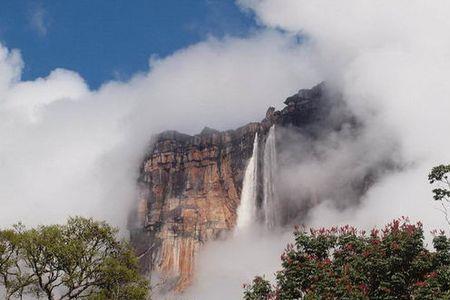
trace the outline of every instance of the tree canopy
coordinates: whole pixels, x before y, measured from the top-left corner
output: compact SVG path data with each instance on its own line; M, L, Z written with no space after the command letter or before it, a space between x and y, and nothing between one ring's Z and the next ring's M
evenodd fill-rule
M450 219L448 211L450 202L450 183L449 179L450 173L450 165L440 165L435 167L434 167L428 176L429 183L434 185L433 193L433 197L435 201L440 201L442 208L442 212L443 212L447 222L450 224Z
M137 258L128 244L117 239L117 230L105 223L79 217L68 219L67 224L42 226L30 230L19 224L11 229L0 231L0 276L6 299L22 298L25 294L37 299L126 299L135 300L146 299L148 291L148 283L138 272Z
M400 219L388 224L383 230L375 229L368 233L349 226L336 228L313 230L295 229L295 243L288 246L281 257L282 269L276 273L276 283L272 285L262 277L256 277L251 284L245 287L244 296L245 300L276 299L450 299L450 241L442 232L436 233L433 241L434 251L430 251L425 247L422 223L412 224L406 219Z

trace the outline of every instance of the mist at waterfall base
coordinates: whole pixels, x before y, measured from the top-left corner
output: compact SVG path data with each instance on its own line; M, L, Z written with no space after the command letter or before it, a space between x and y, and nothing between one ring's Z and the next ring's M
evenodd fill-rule
M260 148L260 156L255 149L258 145L256 135L253 152L246 169L235 233L225 240L208 243L199 255L198 270L194 287L180 299L231 299L239 298L242 294L242 283L248 282L257 274L264 274L266 278L273 279L273 274L279 267L279 257L287 243L292 242L292 231L295 224L309 225L314 222L332 224L337 219L333 216L325 221L319 216L313 216L315 209L326 203L330 203L330 210L338 212L360 208L364 201L364 196L371 186L388 175L397 173L404 167L396 139L382 126L378 126L376 132L364 122L356 122L344 101L340 98L338 93L330 92L328 96L331 110L318 122L308 127L302 128L272 126ZM258 184L262 184L262 196L259 204L257 195ZM259 158L262 169L259 173L255 161ZM381 143L383 147L374 148L372 143ZM254 174L262 176L261 180L257 180ZM253 220L249 222L249 216L253 216Z

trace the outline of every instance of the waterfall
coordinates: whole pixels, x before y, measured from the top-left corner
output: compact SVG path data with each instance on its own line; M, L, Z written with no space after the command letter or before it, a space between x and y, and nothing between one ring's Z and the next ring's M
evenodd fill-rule
M276 175L278 166L277 165L276 149L275 128L274 124L270 129L266 141L264 148L263 173L263 190L264 194L263 201L263 206L265 221L267 228L272 228L280 224L280 214L279 203L275 188Z
M263 163L263 197L262 210L266 227L270 229L280 225L281 219L279 201L275 188L276 176L278 168L277 161L275 126L271 126L264 146ZM236 231L239 232L256 222L257 217L258 169L258 136L256 132L254 140L252 156L248 162L244 176L240 205L237 211L237 220Z
M252 156L249 161L245 171L242 188L240 205L237 212L237 231L241 231L241 230L250 226L256 220L257 206L256 202L257 196L257 183L258 149L258 135L256 132L254 140Z

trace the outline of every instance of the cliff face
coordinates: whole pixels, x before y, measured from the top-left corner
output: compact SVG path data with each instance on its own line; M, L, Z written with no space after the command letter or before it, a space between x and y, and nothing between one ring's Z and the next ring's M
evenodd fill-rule
M281 126L293 126L314 134L317 124L331 121L328 98L325 96L323 83L309 90L302 90L297 94L285 100L285 109L278 111L270 107L266 114L266 118L259 123L251 123L235 130L221 132L206 128L199 134L191 136L172 131L163 132L156 137L155 142L142 164L139 182L140 196L138 209L131 222L131 241L139 256L143 273L155 271L162 276L163 286L168 290L182 291L190 284L193 277L195 258L201 246L209 240L213 240L230 232L235 225L246 164L251 155L255 133L259 133L260 140L264 141L269 128L274 124Z
M239 200L246 160L251 156L254 133L258 130L259 124L253 123L233 131L219 132L207 129L197 136L189 136L172 131L159 134L150 154L144 161L139 182L140 190L140 202L138 215L139 223L142 229L138 233L134 232L132 241L141 257L143 272L156 271L164 277L166 288L182 291L191 281L194 267L193 263L200 246L208 240L215 239L231 230L236 222L236 212Z

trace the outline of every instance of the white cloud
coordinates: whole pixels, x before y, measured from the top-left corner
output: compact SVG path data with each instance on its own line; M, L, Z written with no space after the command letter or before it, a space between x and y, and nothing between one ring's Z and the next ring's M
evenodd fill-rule
M427 174L433 165L450 162L450 141L448 137L450 100L450 41L445 38L450 28L450 3L446 1L401 0L389 1L354 0L237 0L242 8L253 11L261 24L271 28L277 28L302 37L308 62L314 66L317 73L331 85L341 90L352 109L367 125L363 137L350 143L338 139L336 146L326 144L334 140L326 140L314 145L326 153L327 160L308 160L284 170L283 184L294 188L295 195L301 195L301 188L336 187L335 183L367 163L378 159L398 143L398 152L392 151L393 158L406 164L404 170L382 177L368 192L359 206L336 209L336 203L339 199L340 189L311 210L308 218L304 220L308 225L317 227L350 224L363 228L379 227L396 217L409 216L412 221L423 221L426 232L434 228L449 228L442 214L432 199L431 188L427 182ZM186 299L228 296L237 298L243 292L238 282L250 277L247 271L271 276L276 269L279 258L269 252L281 248L287 237L275 239L266 238L258 239L258 233L254 232L255 237L249 242L229 240L217 247L211 246L199 261L199 280L192 290L195 296L187 295ZM271 240L270 246L264 246L259 242ZM216 270L225 270L223 274L218 274ZM298 155L302 155L300 144Z
M444 226L443 218L433 206L430 189L426 179L427 173L434 164L450 162L450 139L446 138L450 122L448 115L450 108L450 84L447 79L450 75L450 41L444 37L450 29L450 3L446 1L400 0L390 1L348 0L337 1L327 0L310 1L306 0L239 0L242 6L255 12L260 21L270 27L281 28L291 33L303 35L312 47L312 59L321 64L320 68L328 81L342 90L353 109L362 119L370 122L372 131L379 131L381 126L386 126L392 135L398 136L402 151L402 156L413 165L403 173L388 178L369 193L366 205L354 214L349 214L344 221L359 223L372 219L382 223L396 216L408 214L427 223ZM382 138L373 146L375 150L386 145ZM317 213L316 225L322 220Z

